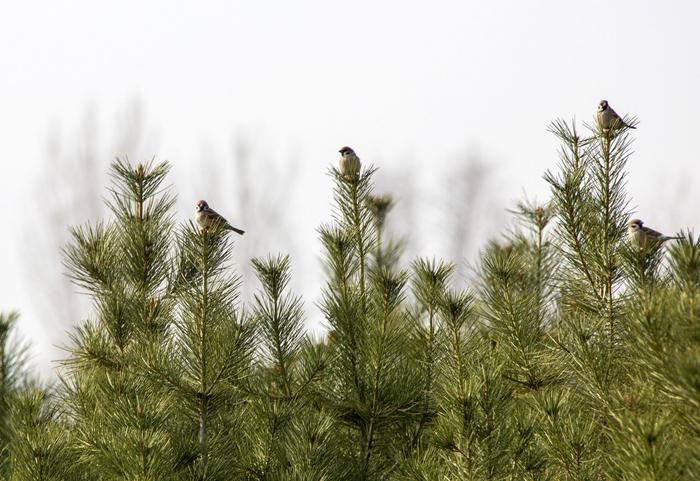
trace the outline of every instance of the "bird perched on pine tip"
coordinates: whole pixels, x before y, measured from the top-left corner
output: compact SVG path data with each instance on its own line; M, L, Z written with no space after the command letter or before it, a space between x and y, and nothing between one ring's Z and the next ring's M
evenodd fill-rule
M342 176L347 179L356 179L359 175L361 167L361 163L359 158L351 147L345 146L340 149L341 156L339 160L339 170Z
M636 127L628 125L622 119L610 106L607 100L601 100L598 106L597 115L597 121L603 131L608 131L611 129L618 129L625 127L635 129Z
M218 225L228 230L231 230L241 235L245 233L243 230L236 228L229 224L227 220L215 211L209 207L206 201L200 200L196 203L195 210L195 219L201 230L202 231L207 231L208 229Z
M640 249L644 249L671 240L682 239L678 236L668 236L661 233L648 227L645 227L640 219L631 219L628 224L628 237L631 243Z

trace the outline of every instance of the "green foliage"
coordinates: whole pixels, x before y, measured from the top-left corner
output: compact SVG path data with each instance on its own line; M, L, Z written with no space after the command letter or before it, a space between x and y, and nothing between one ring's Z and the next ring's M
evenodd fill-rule
M10 409L11 429L13 441L9 451L9 462L12 469L8 480L35 481L63 480L73 475L72 466L68 461L73 454L70 446L68 430L59 417L60 413L55 399L45 390L37 388L26 388L19 392Z
M312 407L310 396L313 388L318 384L325 361L325 354L304 336L302 299L288 292L290 277L290 257L280 255L252 261L262 286L261 291L255 295L255 305L252 317L258 329L259 348L256 363L256 376L251 377L247 387L251 404L244 431L249 452L249 479L279 480L288 479L322 479L327 475L329 460L327 439L330 433L330 425L328 417Z
M395 452L408 442L406 434L418 413L419 378L413 372L414 362L404 344L409 332L408 315L402 307L405 297L407 274L377 262L369 272L367 255L376 248L378 223L370 203L357 201L370 196L373 168L362 172L358 179L349 182L333 170L336 186L335 224L321 228L321 236L330 270L320 307L330 325L329 342L330 355L324 383L320 390L321 399L330 411L344 447L336 456L344 461L334 466L333 479L381 479L393 468Z
M0 475L6 477L9 469L9 455L11 436L11 420L10 409L14 397L27 380L26 364L27 356L27 347L16 337L16 323L20 316L16 311L7 313L0 313Z
M326 279L318 304L329 332L322 342L307 336L302 299L291 291L291 259L284 254L251 260L261 285L247 310L238 299L239 278L231 269L232 241L225 230L200 231L191 223L175 226L171 191L164 187L169 165L116 162L112 165L111 219L72 229L73 240L65 249L65 262L75 283L93 300L92 315L75 329L59 387L43 390L24 381L21 350L10 347L7 334L16 316L0 316L0 472L4 479L127 480L348 480L689 480L700 478L700 240L688 231L679 242L640 250L626 242L624 231L631 210L625 187L631 142L627 128L606 132L591 128L582 136L575 125L557 120L549 129L561 140L560 166L544 175L552 190L548 203L522 202L516 205L514 229L484 246L476 274L466 288L453 285L453 266L445 261L421 258L402 266L401 245L384 232L393 199L373 193L371 167L350 180L331 170L335 188L331 222L319 228Z
M149 382L143 361L153 344L162 345L173 316L173 303L164 293L169 268L171 264L172 220L168 214L175 198L160 189L168 170L167 164L131 166L124 161L117 160L112 165L114 184L111 190L112 201L109 205L114 215L113 222L73 230L73 241L65 250L66 264L77 284L88 291L94 306L94 318L79 327L73 335L72 355L66 362L66 375L62 378L67 409L75 425L77 461L96 479L106 476L116 479L172 479L168 471L176 455L169 441L168 425L173 413L161 387Z

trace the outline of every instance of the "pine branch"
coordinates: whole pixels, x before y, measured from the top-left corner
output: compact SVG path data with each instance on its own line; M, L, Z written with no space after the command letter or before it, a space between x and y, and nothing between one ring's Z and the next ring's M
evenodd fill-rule
M418 303L418 311L416 322L416 337L418 341L420 353L419 364L423 369L424 382L421 418L416 428L412 442L414 449L418 444L425 428L435 415L434 400L435 364L439 361L440 355L438 349L439 345L437 335L437 314L447 286L447 282L454 269L454 265L422 259L417 259L413 264L412 292Z

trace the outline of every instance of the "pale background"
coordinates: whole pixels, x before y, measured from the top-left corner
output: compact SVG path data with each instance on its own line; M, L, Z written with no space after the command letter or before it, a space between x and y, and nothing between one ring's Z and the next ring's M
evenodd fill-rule
M501 231L509 220L505 210L525 194L546 200L547 190L541 174L557 164L557 142L545 129L555 117L591 121L598 101L605 97L618 112L640 118L627 187L640 216L651 226L667 232L700 224L696 211L700 198L696 114L700 106L700 1L404 1L127 1L112 2L86 1L2 1L0 7L0 200L5 219L0 240L0 310L19 309L23 334L35 345L34 363L46 376L66 341L65 329L88 315L87 303L62 284L60 246L67 238L67 225L93 221L103 213L107 164L116 156L171 161L180 219L189 218L195 201L205 197L213 207L249 232L238 243L237 265L246 276L246 296L257 287L249 278L248 258L271 251L293 253L294 288L305 295L310 330L322 329L315 306L322 281L316 227L329 218L330 183L326 173L342 145L352 145L364 161L381 167L376 181L380 190L390 190L399 201L391 231L408 239L407 254L446 257L460 264L459 278L465 278L482 242Z

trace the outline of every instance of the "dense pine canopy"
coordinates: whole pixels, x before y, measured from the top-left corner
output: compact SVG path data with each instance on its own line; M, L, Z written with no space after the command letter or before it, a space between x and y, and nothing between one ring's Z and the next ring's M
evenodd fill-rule
M609 133L591 127L582 136L574 125L558 120L549 128L561 142L559 165L545 174L552 196L544 205L523 201L514 210L514 229L483 247L477 272L464 289L455 287L451 263L428 258L404 262L400 245L382 230L393 201L373 192L373 167L365 167L357 178L346 178L333 168L329 176L335 187L331 220L319 228L326 282L317 298L303 300L289 289L293 261L281 253L251 260L260 282L252 303L245 305L238 300L239 280L230 262L235 239L225 230L200 231L192 222L178 225L174 220L174 193L166 187L169 164L114 162L109 202L113 217L72 229L72 241L64 248L65 264L74 282L92 298L92 316L75 328L59 382L51 387L34 383L24 364L25 347L12 336L17 314L0 315L0 478L14 481L337 480L700 480L700 240L686 231L680 241L642 250L628 244L624 230L632 210L625 188L631 140L627 128ZM322 341L312 339L304 329L304 304L318 303L329 332Z

